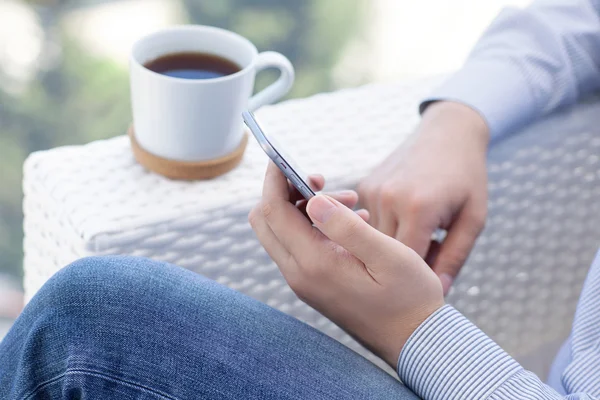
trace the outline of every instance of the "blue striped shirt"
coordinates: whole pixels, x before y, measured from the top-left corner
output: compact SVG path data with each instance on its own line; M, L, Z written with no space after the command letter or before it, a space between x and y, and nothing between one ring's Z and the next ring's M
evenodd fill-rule
M505 9L487 30L472 51L465 65L422 103L422 109L432 100L453 100L467 104L479 112L487 122L493 137L500 136L540 117L562 106L573 104L584 95L600 90L600 0L538 0L527 9Z
M508 9L502 12L478 42L464 66L421 104L422 111L433 100L452 100L466 104L479 112L488 124L492 137L499 137L560 107L572 104L586 94L600 90L600 0L538 0L526 9ZM570 361L562 375L562 388L568 394L564 396L540 381L536 375L525 370L485 334L451 306L446 305L431 316L413 333L400 354L397 371L402 381L423 399L478 399L560 399L579 400L600 399L600 252L590 270L579 301L573 324L570 345Z
M424 400L446 400L459 399L463 400L546 399L590 400L600 398L600 297L600 251L591 268L585 283L574 320L570 344L571 362L562 373L562 384L568 396L563 396L552 388L542 383L536 375L524 369L491 339L450 305L444 306L428 318L411 336L400 354L397 371L402 381Z

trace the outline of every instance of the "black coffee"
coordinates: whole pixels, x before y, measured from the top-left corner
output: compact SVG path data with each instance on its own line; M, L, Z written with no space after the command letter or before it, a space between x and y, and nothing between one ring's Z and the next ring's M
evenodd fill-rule
M168 54L146 63L145 67L155 72L172 77L188 79L213 79L233 74L241 70L237 64L225 58L213 54L194 52L183 52Z

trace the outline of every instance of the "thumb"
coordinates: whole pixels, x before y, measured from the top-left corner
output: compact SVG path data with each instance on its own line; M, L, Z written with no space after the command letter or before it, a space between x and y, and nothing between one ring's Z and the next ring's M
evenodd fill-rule
M310 199L307 206L307 213L317 228L327 237L347 250L365 264L374 264L384 255L389 253L391 249L390 242L395 240L381 233L372 227L353 211L329 196L323 195L318 195Z

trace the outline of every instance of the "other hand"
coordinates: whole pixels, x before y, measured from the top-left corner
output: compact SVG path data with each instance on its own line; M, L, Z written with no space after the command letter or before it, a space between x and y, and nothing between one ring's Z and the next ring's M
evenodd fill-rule
M450 102L437 102L428 107L413 139L398 148L359 185L358 192L362 203L370 213L370 222L375 228L407 245L428 262L440 279L446 294L467 258L484 225L487 212L487 186L486 155L489 138L488 129L484 121L476 111L462 104ZM447 229L448 233L441 246L430 239L437 228Z

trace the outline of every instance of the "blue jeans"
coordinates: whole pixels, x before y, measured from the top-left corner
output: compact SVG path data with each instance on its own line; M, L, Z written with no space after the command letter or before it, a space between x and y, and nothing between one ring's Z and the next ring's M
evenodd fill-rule
M417 399L415 395L392 377L362 357L322 333L295 319L241 294L179 267L144 259L127 257L102 257L81 260L63 269L50 279L27 306L6 337L0 344L0 399L332 399Z

